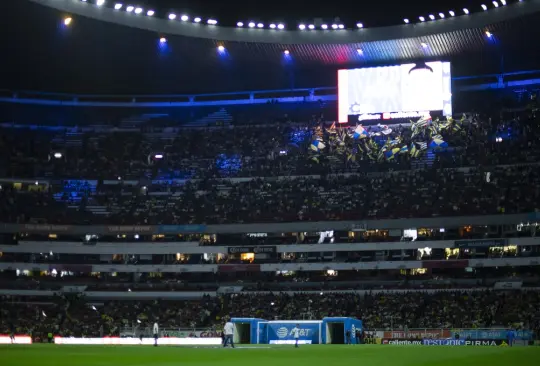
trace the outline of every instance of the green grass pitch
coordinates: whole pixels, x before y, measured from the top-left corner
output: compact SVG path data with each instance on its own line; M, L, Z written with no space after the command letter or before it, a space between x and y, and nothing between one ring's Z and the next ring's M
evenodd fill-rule
M364 345L305 345L296 350L291 346L267 346L267 348L245 347L234 349L206 348L133 346L77 346L43 345L38 344L29 346L17 345L0 346L0 366L171 366L175 365L214 366L348 366L356 365L375 366L540 366L540 347L440 347Z

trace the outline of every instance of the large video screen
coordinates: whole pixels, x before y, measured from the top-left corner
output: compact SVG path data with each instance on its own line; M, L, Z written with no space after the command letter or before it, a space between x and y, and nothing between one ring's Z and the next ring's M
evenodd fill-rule
M366 120L407 118L420 117L429 112L440 112L444 115L448 116L452 114L451 75L451 66L449 62L436 61L416 64L414 63L392 66L338 70L338 118L340 123L365 121Z

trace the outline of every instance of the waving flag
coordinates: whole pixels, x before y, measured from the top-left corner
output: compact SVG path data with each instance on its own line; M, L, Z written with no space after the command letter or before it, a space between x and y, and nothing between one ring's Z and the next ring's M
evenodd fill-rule
M443 140L439 139L433 139L433 140L429 145L429 147L434 149L439 148L443 148L448 147L448 143Z
M402 150L399 148L394 148L385 152L384 153L384 157L388 160L389 160L393 159L396 154Z
M312 140L311 146L310 146L313 151L318 151L323 150L326 146L322 141L318 140L314 140L313 142Z
M355 130L353 136L354 139L358 139L367 138L369 135L362 125L358 125Z

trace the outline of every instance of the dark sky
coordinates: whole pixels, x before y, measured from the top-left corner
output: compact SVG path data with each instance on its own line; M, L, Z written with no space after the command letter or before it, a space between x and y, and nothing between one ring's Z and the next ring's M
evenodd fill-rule
M419 15L427 16L432 13L436 15L440 12L448 14L448 10L453 10L458 14L462 14L462 8L466 7L471 11L482 11L480 5L484 3L493 8L491 0L429 0L335 0L319 1L281 0L267 0L263 1L251 0L234 0L230 1L218 0L144 0L136 3L146 9L153 8L162 15L172 11L180 13L185 12L193 16L214 17L223 25L233 25L240 20L250 20L266 22L277 21L289 22L293 25L303 21L308 22L315 18L321 18L328 22L332 22L338 16L343 22L353 26L359 21L368 26L380 26L403 23L403 18L418 19ZM507 0L508 4L518 0ZM112 4L117 1L107 0Z
M213 42L192 41L180 36L168 36L167 48L163 51L158 43L160 34L77 16L70 27L61 26L65 14L26 0L0 0L0 42L3 52L3 65L0 69L0 89L61 92L126 94L167 93L203 93L244 90L279 89L297 87L334 86L336 82L337 57L336 63L282 64L281 57L275 59L262 57L265 51L256 45L247 45L248 50L259 57L254 63L248 54L237 53L226 59L218 58ZM289 0L254 1L238 0L107 0L107 6L113 7L116 1L156 10L156 14L165 17L172 11L205 18L214 17L223 25L235 25L237 21L284 22L293 29L301 22L308 22L314 18L321 18L330 24L338 15L346 26L354 27L357 21L363 22L366 27L397 24L402 24L404 17L417 19L419 15L427 16L431 13L453 10L458 14L465 5L472 11L482 11L477 0L464 1L460 0L449 1L443 0L424 2L409 0L386 0L372 1L334 0L326 2L309 2ZM484 64L486 59L499 70L499 57L477 57L473 71L459 71L463 74L494 72ZM368 60L353 65L349 59L347 66L365 66ZM509 58L505 58L505 65L512 69ZM469 59L463 59L461 63L469 67ZM519 56L519 51L509 54Z

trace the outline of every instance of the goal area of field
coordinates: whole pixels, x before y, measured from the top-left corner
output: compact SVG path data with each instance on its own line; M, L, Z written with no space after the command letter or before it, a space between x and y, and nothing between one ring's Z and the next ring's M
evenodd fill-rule
M276 320L270 321L257 318L231 318L235 327L233 339L235 343L244 344L294 344L295 341L292 330L298 324L300 332L299 344L343 344L347 343L347 331L350 331L351 339L351 343L356 343L355 334L357 330L362 331L362 321L355 318L345 317L327 317L320 320Z

